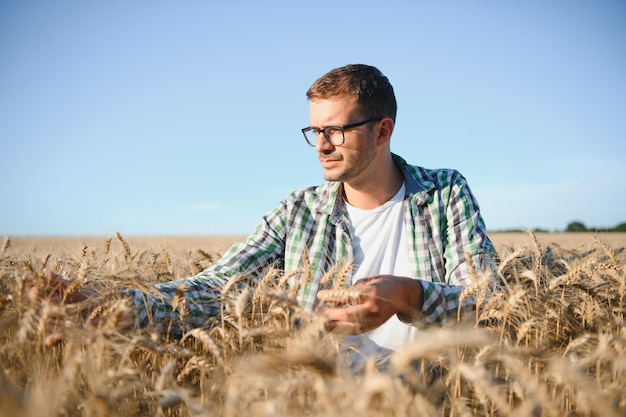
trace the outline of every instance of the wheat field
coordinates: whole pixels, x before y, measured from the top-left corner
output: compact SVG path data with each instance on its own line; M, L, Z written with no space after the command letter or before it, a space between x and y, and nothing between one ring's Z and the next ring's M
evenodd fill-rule
M269 269L256 285L229 285L222 295L223 314L205 328L192 329L178 339L148 332L119 330L118 319L126 305L119 300L120 288L139 288L149 293L154 283L192 275L216 261L232 243L244 239L240 236L210 237L127 237L117 234L107 237L37 238L2 237L0 251L0 416L363 416L626 416L625 256L626 233L570 234L495 233L491 235L500 256L498 290L488 293L486 283L477 279L464 295L477 298L476 315L425 328L418 339L392 355L390 368L381 371L371 362L357 375L343 366L341 339L325 331L319 317L301 310L294 299L297 288L290 288L282 271ZM102 320L98 328L88 324L70 307L53 314L66 329L66 341L53 347L43 345L47 325L53 312L43 299L28 298L29 288L45 286L41 272L43 265L72 280L75 291L86 284L100 290ZM184 305L176 308L184 316Z

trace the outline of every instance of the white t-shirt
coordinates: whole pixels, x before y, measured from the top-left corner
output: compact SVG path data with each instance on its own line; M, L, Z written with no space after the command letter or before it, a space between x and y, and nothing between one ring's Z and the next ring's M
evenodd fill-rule
M403 184L397 193L383 205L371 210L362 210L346 204L352 228L355 269L352 282L374 275L387 274L399 276L410 277L409 250L404 222L404 205L405 185ZM362 335L349 337L349 342L359 345L365 355L377 352L384 353L385 349L393 351L397 349L407 342L414 339L417 333L417 329L400 321L394 314L389 320L379 327Z

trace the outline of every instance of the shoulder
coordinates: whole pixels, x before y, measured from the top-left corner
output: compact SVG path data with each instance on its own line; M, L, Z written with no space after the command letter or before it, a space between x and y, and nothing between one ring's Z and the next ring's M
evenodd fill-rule
M321 211L330 212L338 195L341 183L337 182L325 182L324 184L304 188L290 192L283 200L282 204L290 207L297 206L299 207L304 206L313 211Z
M286 195L285 200L291 201L300 200L314 200L325 201L329 199L337 193L340 184L336 182L326 182L322 184L311 186L292 191Z

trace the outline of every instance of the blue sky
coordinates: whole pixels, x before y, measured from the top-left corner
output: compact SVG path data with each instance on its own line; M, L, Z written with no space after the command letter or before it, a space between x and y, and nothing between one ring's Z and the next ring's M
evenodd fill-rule
M306 145L299 130L309 124L305 92L312 82L330 69L350 63L375 64L394 84L399 108L391 149L412 163L430 168L451 167L462 171L479 201L488 229L529 228L564 229L570 221L579 220L591 227L614 226L626 220L626 1L590 1L313 1L16 1L0 0L0 235L87 235L246 234L290 191L324 181L314 151Z

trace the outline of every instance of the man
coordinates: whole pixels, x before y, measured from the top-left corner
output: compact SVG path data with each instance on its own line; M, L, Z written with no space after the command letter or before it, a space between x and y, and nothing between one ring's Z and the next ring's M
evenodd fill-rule
M348 65L331 71L316 81L306 93L310 103L310 126L302 130L306 141L317 152L326 182L319 186L296 191L288 195L277 208L264 216L262 222L244 243L235 244L219 261L196 276L157 285L162 298L131 290L126 292L135 307L133 319L138 327L167 323L179 317L172 310L172 299L183 285L188 309L186 326L202 326L209 317L220 314L219 288L235 275L255 276L268 265L278 266L288 272L303 270L303 252L310 263L310 276L300 290L298 299L304 309L317 311L327 319L327 329L350 335L362 334L377 348L393 351L414 337L419 324L441 322L447 315L456 315L459 308L472 307L471 297L459 305L460 293L472 279L470 270L488 268L494 260L494 248L487 235L478 205L463 177L456 170L431 170L409 165L389 149L395 123L397 106L393 89L387 78L375 67L364 65ZM352 264L346 283L358 297L355 304L330 307L323 301L334 298L334 290L321 287L322 276L336 264ZM47 271L47 276L60 291L67 282ZM78 299L89 298L90 294L77 294Z

